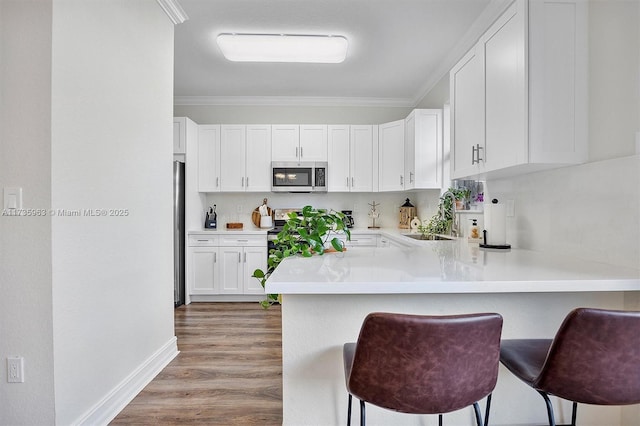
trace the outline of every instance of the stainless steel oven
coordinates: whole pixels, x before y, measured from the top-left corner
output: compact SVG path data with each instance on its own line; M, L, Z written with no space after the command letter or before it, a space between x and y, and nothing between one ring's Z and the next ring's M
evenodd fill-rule
M272 192L327 192L327 176L328 162L272 162Z

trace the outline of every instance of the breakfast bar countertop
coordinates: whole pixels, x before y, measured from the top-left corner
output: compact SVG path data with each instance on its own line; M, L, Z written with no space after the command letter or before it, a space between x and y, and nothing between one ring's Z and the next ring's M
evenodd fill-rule
M294 294L373 294L486 293L640 291L640 269L627 268L528 250L514 249L503 251L480 249L478 245L464 240L422 242L421 247L401 248L377 248L353 247L342 253L328 253L322 256L285 258L266 282L267 293Z

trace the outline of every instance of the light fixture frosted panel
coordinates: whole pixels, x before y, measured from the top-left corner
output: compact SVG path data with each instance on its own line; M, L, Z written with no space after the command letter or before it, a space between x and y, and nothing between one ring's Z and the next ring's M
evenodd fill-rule
M296 35L234 34L220 34L217 38L217 42L224 56L230 61L249 62L296 62L319 63L338 63L343 62L346 56L348 44L347 39L342 36Z

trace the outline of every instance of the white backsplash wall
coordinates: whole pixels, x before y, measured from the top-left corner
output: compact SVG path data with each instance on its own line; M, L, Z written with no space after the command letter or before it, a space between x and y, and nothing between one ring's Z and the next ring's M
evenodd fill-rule
M227 222L242 222L245 229L256 229L251 220L251 214L254 209L262 204L263 198L267 198L269 207L274 208L296 208L311 205L316 208L324 208L338 210L353 210L355 228L366 228L371 225L371 220L368 216L370 209L369 204L374 201L380 204L376 209L380 212L380 216L375 225L387 228L397 228L399 223L399 208L408 197L417 208L420 219L428 219L436 212L440 190L422 190L422 191L383 193L270 193L207 193L207 205L212 206L216 203L218 216L218 229L224 229ZM204 222L204 211L202 213Z
M507 217L507 239L514 247L538 250L581 258L592 261L636 268L640 267L640 155L634 155L615 159L600 161L506 179L487 181L487 199L496 198L502 201L515 200L515 217Z

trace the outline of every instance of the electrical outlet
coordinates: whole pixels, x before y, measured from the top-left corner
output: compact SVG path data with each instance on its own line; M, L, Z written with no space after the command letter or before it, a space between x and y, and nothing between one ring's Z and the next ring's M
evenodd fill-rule
M24 383L24 361L23 357L7 357L7 381L10 383Z

